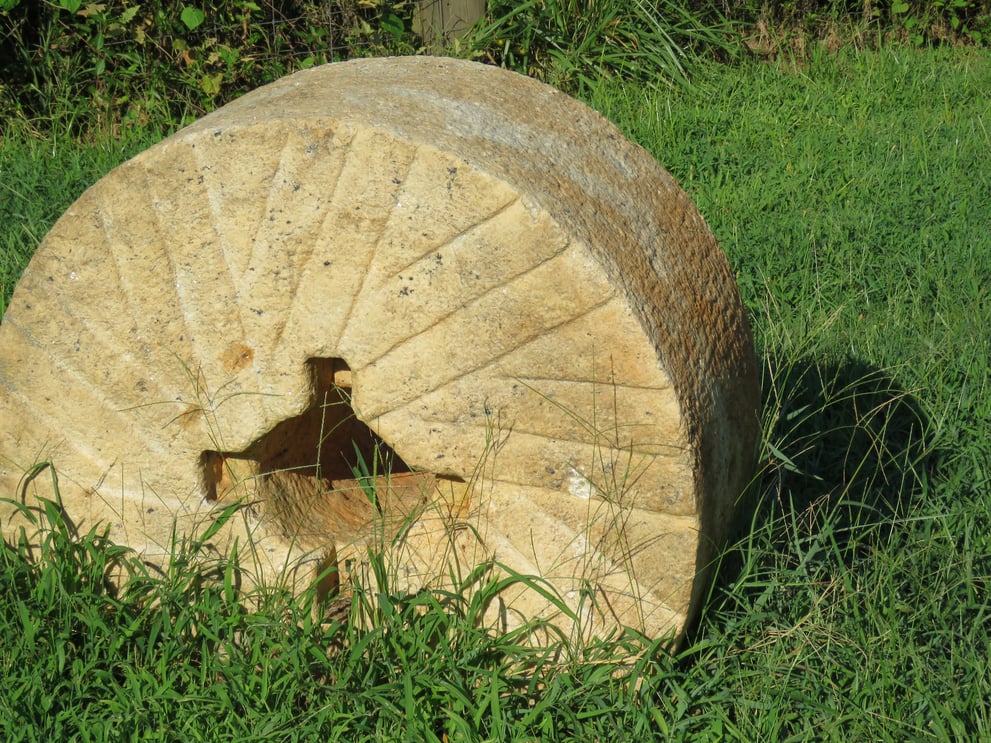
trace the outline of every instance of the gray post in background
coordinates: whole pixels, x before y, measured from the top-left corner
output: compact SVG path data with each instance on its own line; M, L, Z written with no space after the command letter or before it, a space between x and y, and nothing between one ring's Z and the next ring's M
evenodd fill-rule
M444 45L462 34L484 15L486 8L486 0L420 0L415 11L413 30L420 34L427 47Z

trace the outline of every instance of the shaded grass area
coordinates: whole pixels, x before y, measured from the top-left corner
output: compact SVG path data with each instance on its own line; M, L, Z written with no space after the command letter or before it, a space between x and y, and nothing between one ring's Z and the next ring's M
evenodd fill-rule
M752 523L742 525L699 630L679 656L637 635L580 649L525 650L519 637L490 637L472 621L471 602L450 594L364 596L378 623L368 631L315 622L309 606L274 593L252 598L260 609L247 612L232 556L197 552L168 576L152 575L96 532L75 536L52 505L47 547L31 554L16 543L2 552L0 732L8 739L258 739L589 740L613 738L779 740L976 740L991 737L991 634L987 630L991 581L991 240L987 227L991 206L991 54L982 50L886 50L813 57L806 63L713 68L696 80L698 91L651 94L610 86L591 91L591 102L658 157L690 192L730 257L753 319L763 368L764 435ZM5 293L40 236L83 188L126 154L120 146L7 140L0 145L3 188L19 198L0 200ZM113 566L127 565L137 578L119 594L103 578ZM479 577L465 595L482 596L492 587Z

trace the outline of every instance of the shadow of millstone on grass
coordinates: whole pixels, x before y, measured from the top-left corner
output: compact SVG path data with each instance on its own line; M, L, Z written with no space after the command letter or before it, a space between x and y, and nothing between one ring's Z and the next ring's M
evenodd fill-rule
M765 418L771 425L769 433L765 425L764 454L756 493L763 498L757 514L762 521L782 515L804 516L813 529L816 517L844 503L849 517L859 516L874 521L885 521L908 512L925 489L935 463L929 421L919 402L888 372L855 359L834 366L805 358L794 363L783 364L767 359L762 386ZM859 523L855 518L845 525Z
M704 623L727 606L737 582L754 582L753 592L763 592L777 571L794 560L794 553L811 554L804 548L828 533L834 560L838 555L847 566L867 557L878 540L885 540L930 492L940 457L932 439L930 423L918 400L887 371L853 358L834 365L806 356L793 361L764 357L762 384L763 438L757 474L740 510L741 518L725 552L706 608L688 640L699 635ZM824 551L811 559L826 560Z

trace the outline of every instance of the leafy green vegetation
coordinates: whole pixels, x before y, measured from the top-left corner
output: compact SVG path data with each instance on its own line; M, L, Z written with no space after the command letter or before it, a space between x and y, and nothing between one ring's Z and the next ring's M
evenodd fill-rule
M81 0L32 2L0 1L0 113L33 129L83 133L164 124L175 129L227 101L286 74L317 64L363 56L439 51L416 35L417 4L408 0L375 3L358 0L289 3L222 0L187 5L153 0L139 4L129 2L85 3ZM652 86L685 79L690 60L695 54L735 46L724 20L714 11L692 14L683 0L645 1L530 0L523 3L495 2L465 38L454 39L444 52L497 63L575 91L596 75L610 74Z
M187 4L162 1L89 3L82 0L42 1L5 0L0 6L0 61L5 67L0 83L0 113L21 119L36 129L80 132L164 124L172 128L183 125L240 94L299 69L360 54L412 53L412 36L389 5L346 1L337 3L224 0Z
M717 4L695 0L489 0L484 16L465 33L447 40L446 47L420 37L420 3L412 0L301 0L208 0L186 3L122 0L100 3L77 0L0 0L0 116L39 131L87 133L165 125L172 130L256 87L315 64L373 55L443 53L498 64L537 78L570 92L585 94L591 82L605 76L651 88L689 82L699 59L736 59L747 54L805 56L823 39L834 48L846 42L873 48L886 39L900 39L916 44L983 44L991 39L991 0L894 0L890 3L782 0Z
M632 85L627 76L577 73L551 35L510 38L528 53L506 64L544 64L542 75L567 73L592 104L653 153L681 182L711 224L734 267L753 320L763 369L764 433L752 522L741 524L698 631L678 655L635 633L586 647L528 648L521 635L493 636L479 629L476 604L495 588L484 571L464 577L463 592L422 592L412 597L358 588L352 623L317 621L312 597L245 588L241 555L210 553L207 534L175 545L176 560L167 574L157 574L96 530L78 535L55 502L26 517L27 534L40 533L40 548L18 540L0 549L0 671L0 732L8 741L82 739L596 740L617 737L682 740L979 740L991 737L991 634L985 630L991 608L991 236L991 172L983 165L991 148L991 53L981 48L916 49L910 45L826 54L823 46L768 64L694 64L691 88ZM151 106L128 127L88 128L80 140L54 126L44 137L15 109L0 140L0 276L4 306L41 236L87 185L179 123L186 114ZM45 89L49 117L65 122L88 114L73 99L79 89ZM554 20L552 4L521 3L522 11ZM189 112L206 106L194 84ZM108 577L132 576L119 590ZM591 31L613 28L587 17Z

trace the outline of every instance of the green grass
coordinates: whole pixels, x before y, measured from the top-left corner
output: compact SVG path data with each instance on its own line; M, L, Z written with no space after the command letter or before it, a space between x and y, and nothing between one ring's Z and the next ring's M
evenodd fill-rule
M526 650L518 637L489 637L471 622L473 604L453 594L361 595L379 622L368 630L315 623L307 605L273 593L246 601L232 556L195 554L167 576L155 575L106 543L101 533L74 536L51 507L47 552L14 545L2 552L0 731L7 740L238 739L602 740L611 738L693 740L978 740L991 738L991 599L991 288L991 167L991 55L985 50L893 50L813 56L804 64L714 66L697 77L695 91L645 92L611 85L589 90L590 100L670 169L694 198L730 257L752 315L763 369L765 431L753 522L743 525L698 632L677 657L637 636L580 649ZM82 188L131 150L116 143L39 142L11 136L0 144L4 197L0 202L5 293L39 237ZM126 563L137 579L117 595L104 584L106 570ZM493 590L480 575L467 596Z

